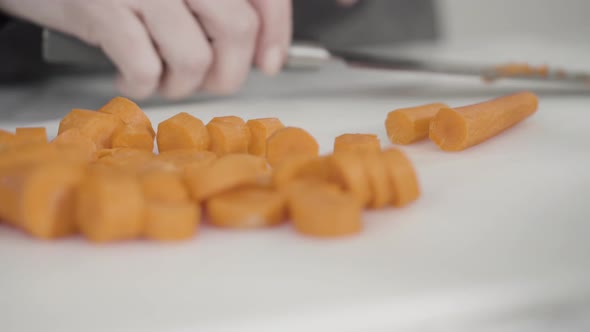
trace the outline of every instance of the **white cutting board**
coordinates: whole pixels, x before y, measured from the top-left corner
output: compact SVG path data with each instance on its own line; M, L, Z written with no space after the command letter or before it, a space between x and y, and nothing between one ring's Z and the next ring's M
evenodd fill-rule
M460 153L443 153L428 141L404 148L416 166L423 189L421 200L407 208L365 213L365 231L358 236L336 240L317 240L297 235L289 225L274 229L232 233L204 226L195 240L178 244L160 244L137 241L96 247L78 238L55 242L41 242L0 226L0 331L118 332L251 331L403 331L475 324L521 309L590 294L590 203L590 137L589 95L574 91L538 87L541 108L535 116L489 142ZM442 78L433 79L420 76L351 72L334 67L323 73L290 74L270 82L256 77L243 94L228 100L210 100L165 107L146 107L146 111L155 123L184 110L207 121L213 116L238 115L247 118L278 116L287 125L305 127L319 140L323 154L330 151L334 136L347 132L378 133L384 146L388 146L383 123L389 109L437 101L462 105L521 89L508 83L487 87L475 80ZM46 125L54 135L58 121L35 123L1 123L1 127L11 129L20 125ZM73 84L65 89L82 89Z

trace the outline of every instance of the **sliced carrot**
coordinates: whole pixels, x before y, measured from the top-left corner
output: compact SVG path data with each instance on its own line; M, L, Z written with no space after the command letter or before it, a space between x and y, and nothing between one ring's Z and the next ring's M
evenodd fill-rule
M344 192L340 185L336 183L321 181L316 181L315 179L307 178L299 178L293 180L284 186L279 189L286 197L289 197L290 195L297 194L301 192L309 191L315 189L329 190L337 192Z
M12 145L14 140L15 140L16 135L10 132L3 130L0 129L0 151L2 151L6 149L11 145Z
M308 190L295 192L288 197L288 206L289 212L296 230L301 233L306 235L318 237L337 237L346 236L358 233L362 230L362 221L361 219L362 207L357 198L351 194L320 187L315 187Z
M198 230L201 212L199 206L189 202L164 203L162 202L151 202L146 206L145 219L145 224L143 234L148 239L159 241L179 241L192 238Z
M112 148L130 148L144 150L152 152L154 148L154 136L144 127L130 126L128 125L119 127L113 134L112 141Z
M430 137L443 151L460 151L480 143L495 136L535 113L538 106L538 99L536 95L530 92L521 92L477 104L452 109L446 108L440 110L431 123L430 130Z
M58 135L69 129L74 128L78 128L83 134L91 139L96 145L98 149L106 148L110 148L112 135L117 128L123 124L121 120L115 116L110 114L88 110L74 109L60 121Z
M414 168L412 164L405 154L399 150L395 149L390 149L383 151L382 156L386 166L390 187L393 191L392 196L392 205L398 207L402 207L418 199L420 195L420 188L417 176Z
M126 148L116 148L114 149L106 149L100 150L96 153L97 163L112 167L118 168L120 170L126 169L125 170L133 172L138 172L145 167L147 164L155 159L155 155L150 151Z
M19 147L15 149L9 149L0 154L0 169L4 168L19 167L40 163L53 158L54 159L58 156L59 152L56 146L49 144L33 144Z
M235 116L229 116L227 117L217 117L212 119L207 125L207 130L208 130L211 142L210 150L220 156L231 153L247 153L250 137L250 132L243 119Z
M24 181L26 180L26 176L31 172L31 166L26 167L10 167L0 168L0 220L12 226L19 226L21 219L22 221L21 195Z
M430 122L441 108L448 108L447 104L437 103L433 103L414 107L398 109L393 111L388 114L385 124L387 134L391 142L395 144L409 144L428 137Z
M158 125L157 141L159 153L173 150L184 149L190 149L207 150L210 145L210 139L207 129L201 120L185 112L182 112L164 121Z
M102 149L98 150L95 154L96 158L100 160L106 158L122 159L133 158L144 158L148 160L156 157L153 152L139 149L129 148L119 147L121 148Z
M146 199L151 202L155 201L163 203L170 203L189 202L189 195L188 190L184 184L180 174L173 172L162 170L150 170L141 175L142 190Z
M243 188L214 196L207 201L206 206L210 221L215 226L227 228L257 228L277 225L285 220L285 200L283 195L271 189L259 188Z
M267 152L266 156L269 163L273 167L279 164L283 160L288 157L296 155L303 155L315 157L319 156L319 146L315 138L306 131L300 128L292 127L286 127L276 131L276 132L267 139Z
M119 118L125 125L140 128L145 128L154 139L155 133L151 121L136 103L124 97L115 97L99 109L99 112L111 114Z
M249 120L246 124L248 126L250 133L250 141L248 151L251 154L259 156L266 156L266 149L267 139L278 130L285 127L283 123L277 118L261 118L259 119L253 119Z
M59 134L56 138L52 140L51 144L55 145L59 148L69 148L78 149L81 154L85 155L88 160L93 160L97 151L96 145L91 139L86 136L84 136L78 128L71 128Z
M345 151L350 152L376 152L381 150L380 142L377 135L371 134L344 134L335 138L334 145L334 153L337 153Z
M331 171L335 181L341 185L344 189L352 194L360 202L362 206L366 206L371 200L371 190L368 177L363 161L363 154L351 152L343 152L330 156L328 161L330 166Z
M162 153L156 157L156 159L173 164L178 170L183 171L187 169L198 167L205 166L217 159L217 155L215 153L208 151L202 151L194 149L184 149L182 150L175 150Z
M365 169L369 183L369 187L371 190L371 200L369 204L370 207L376 209L382 208L390 204L393 199L393 190L389 180L390 178L388 166L385 161L380 152L378 153L366 153L363 158Z
M125 173L118 173L115 169L95 168L82 182L79 188L77 196L77 211L76 218L79 229L86 238L94 242L106 242L133 239L138 237L143 233L144 210L145 206L141 186L137 179Z
M313 157L302 155L295 155L285 159L273 169L272 180L273 185L277 188L281 188L287 185L291 182L298 179L308 179L320 182L328 182L332 180L330 172L331 172L327 157Z
M245 185L258 184L261 180L265 180L269 173L269 169L266 160L263 158L246 154L231 154L221 157L205 167L185 171L185 179L190 191L193 200L200 202L225 191Z
M17 144L39 144L48 143L48 139L46 129L45 127L31 127L27 128L23 127L18 127L20 128L16 128L16 138Z

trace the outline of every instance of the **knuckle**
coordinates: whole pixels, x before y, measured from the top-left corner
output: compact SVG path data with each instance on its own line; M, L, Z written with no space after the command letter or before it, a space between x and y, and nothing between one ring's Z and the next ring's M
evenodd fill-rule
M253 12L248 11L243 14L240 18L233 21L227 25L227 29L229 34L236 38L245 39L250 39L254 37L257 33L260 26L260 22L258 16Z
M144 62L137 62L133 68L129 68L129 72L128 76L130 80L142 85L150 86L156 84L159 80L162 73L162 68L161 64L152 64Z
M209 49L205 49L207 50L202 50L190 57L184 57L178 60L176 66L177 71L185 75L189 75L193 76L198 75L204 75L213 62L213 52Z

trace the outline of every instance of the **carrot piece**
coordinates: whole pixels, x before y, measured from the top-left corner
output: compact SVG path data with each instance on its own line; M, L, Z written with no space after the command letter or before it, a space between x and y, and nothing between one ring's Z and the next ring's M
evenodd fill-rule
M334 145L334 153L337 153L345 151L356 152L376 152L381 150L380 142L377 135L371 134L344 134L335 138Z
M154 137L147 129L143 127L131 126L121 126L113 133L112 142L112 148L131 148L149 151L153 151L154 147Z
M144 197L151 202L155 201L163 203L170 203L189 202L189 195L188 190L185 186L180 175L173 172L162 170L150 170L141 175L141 181Z
M299 179L308 179L320 182L328 182L332 180L330 172L331 172L327 157L313 157L302 155L296 155L287 158L277 165L273 170L272 179L272 183L276 188L280 188L284 187L293 181Z
M111 168L102 168L90 168L90 173L82 182L78 190L77 199L76 220L80 231L89 240L95 242L107 242L131 239L139 237L143 233L144 210L145 206L141 186L138 180L134 177Z
M209 199L206 203L206 207L209 217L210 222L217 227L240 229L249 228L256 228L272 226L279 224L285 220L285 215L286 203L283 195L273 190L262 188L243 188L237 190L224 193L215 196Z
M48 143L47 133L45 127L32 127L28 128L22 127L18 127L20 128L16 128L16 140L17 144L37 144Z
M339 237L346 236L358 233L362 230L362 221L361 219L362 207L357 198L349 193L339 192L329 188L318 187L310 188L307 190L296 191L289 195L288 202L288 209L294 225L295 229L299 232L306 235L318 237Z
M266 149L267 139L278 130L285 127L283 123L277 118L261 118L259 119L253 119L249 120L246 124L248 126L250 133L250 141L248 151L251 154L259 156L266 156Z
M388 114L385 124L387 134L391 142L395 144L409 144L424 139L428 137L430 122L441 108L448 108L447 104L437 103L433 103L414 107L398 109L393 111Z
M210 145L210 139L207 129L201 120L185 112L182 112L162 122L158 126L157 141L159 153L163 152L181 149L190 149L207 150Z
M305 155L315 157L319 156L319 146L315 138L306 131L300 128L292 127L286 127L276 131L276 132L267 139L267 152L266 156L269 163L273 167L279 164L283 160L288 157L296 155Z
M390 149L383 151L382 156L388 172L389 185L392 191L392 205L398 207L402 207L418 199L420 195L420 187L415 170L411 162L404 153L396 149Z
M250 132L243 119L235 116L228 116L226 117L217 117L212 119L207 125L207 129L209 133L211 143L210 150L220 156L231 153L247 153L250 137Z
M369 183L369 179L363 161L363 154L351 152L343 152L330 156L328 161L334 180L342 186L345 190L349 192L360 202L362 206L366 206L371 200L371 189Z
M192 149L184 149L182 150L175 150L162 153L156 157L156 159L165 162L167 162L175 166L178 170L183 171L189 169L208 165L216 159L217 159L217 155L215 153L208 151L203 151Z
M535 113L538 106L537 96L530 92L521 92L477 104L461 107L455 109L445 108L440 111L431 122L430 131L430 137L443 151L460 151L483 142L490 138L495 136Z
M112 149L104 149L97 151L96 156L97 160L96 163L123 170L134 172L138 172L145 167L147 167L147 164L155 159L155 155L150 151L126 148L116 148Z
M111 147L111 139L114 132L122 123L120 119L110 114L88 110L74 109L61 120L59 126L58 135L69 129L74 128L78 128L83 134L91 139L96 145L98 149L107 148Z
M156 136L151 121L137 104L127 98L121 97L115 97L99 109L99 112L111 114L119 118L124 124L128 126L147 129L152 138L152 139Z
M269 173L269 169L266 160L263 158L246 154L229 154L217 159L207 166L185 171L185 180L188 185L191 196L195 201L200 202L213 196L228 190L245 185L256 184L265 179Z
M393 199L393 189L391 188L389 171L388 167L389 165L385 163L385 158L382 157L381 152L377 153L366 153L363 157L365 169L369 183L369 187L371 191L371 199L369 203L369 207L376 209L382 208L390 204Z
M50 144L33 144L19 147L16 149L10 149L0 154L0 168L22 167L28 165L40 163L49 159L54 158L59 154L58 148Z
M30 173L31 167L25 167L20 166L16 167L10 167L0 168L0 220L4 221L7 224L18 227L22 218L22 212L20 198L24 181L25 181L27 175Z
M91 139L86 136L84 136L78 128L72 128L63 132L53 139L51 143L59 148L65 149L69 148L76 149L89 160L93 160L97 151L96 145Z
M161 202L150 202L146 207L146 213L145 224L143 234L147 239L166 242L173 241L180 241L190 239L197 233L201 216L201 207L190 202L163 203Z
M0 151L2 151L6 149L11 145L12 145L14 140L15 140L16 135L10 132L3 130L0 129Z

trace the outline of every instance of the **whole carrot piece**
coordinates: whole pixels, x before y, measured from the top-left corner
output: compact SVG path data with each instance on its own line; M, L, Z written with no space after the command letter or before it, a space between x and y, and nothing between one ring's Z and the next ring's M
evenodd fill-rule
M385 123L387 134L391 142L397 144L409 144L428 137L430 122L438 112L440 109L450 107L445 104L439 103L433 103L414 107L398 109L391 112L388 115Z
M431 140L437 144L443 151L460 151L483 142L490 138L495 136L535 113L538 107L538 99L536 95L530 92L522 92L490 100L485 102L453 109L449 108L444 108L440 110L431 122L429 135Z

